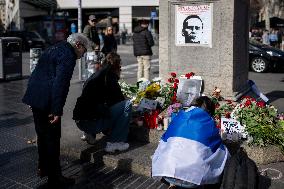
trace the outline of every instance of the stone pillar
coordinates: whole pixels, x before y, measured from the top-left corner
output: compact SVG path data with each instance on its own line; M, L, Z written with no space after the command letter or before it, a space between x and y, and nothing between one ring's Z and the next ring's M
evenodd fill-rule
M223 97L231 98L245 86L248 78L248 20L249 1L245 0L214 0L209 1L205 0L160 0L160 14L159 61L160 76L165 81L168 77L170 72L175 72L179 75L193 72L202 77L204 82L204 94L208 94L212 92L215 86L221 89ZM178 42L176 35L180 35L179 39L182 39L181 30L183 26L183 20L190 14L202 15L204 20L205 15L201 12L208 6L211 10L209 16L203 21L205 34L207 32L207 40L198 44L194 43ZM184 17L181 17L181 10L183 14L188 14ZM181 24L178 24L182 26L176 26L176 22ZM183 5L183 9L179 8Z
M119 27L120 31L124 31L122 30L127 29L128 34L129 33L132 33L132 7L130 6L126 7L120 7L119 10Z

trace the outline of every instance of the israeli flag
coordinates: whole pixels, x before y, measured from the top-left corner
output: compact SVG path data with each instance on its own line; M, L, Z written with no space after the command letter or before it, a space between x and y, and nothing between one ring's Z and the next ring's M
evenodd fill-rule
M180 111L176 117L172 121L169 127L162 137L152 159L152 177L170 177L193 183L199 185L210 184L214 184L218 182L223 171L226 161L230 155L226 147L222 143L218 128L216 128L215 122L207 112L200 108L192 108L188 111Z

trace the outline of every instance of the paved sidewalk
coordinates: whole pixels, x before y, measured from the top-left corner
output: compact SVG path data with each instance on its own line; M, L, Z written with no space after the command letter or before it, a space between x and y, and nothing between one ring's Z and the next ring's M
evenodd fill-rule
M40 180L36 175L37 150L36 145L33 141L37 138L34 130L32 114L29 108L20 101L25 91L28 79L24 77L25 79L7 82L0 82L0 131L1 135L0 142L0 188L35 188L41 184L45 183L46 180ZM75 71L64 110L64 115L62 119L62 138L61 142L63 172L66 176L70 176L76 178L77 185L73 188L85 188L110 189L114 188L121 189L147 188L149 189L166 188L165 185L148 177L143 176L131 173L124 173L119 170L103 166L98 164L88 163L81 164L78 160L78 153L93 147L80 140L81 132L76 126L72 119L72 111L74 107L76 99L80 94L82 84L76 78L77 74ZM284 180L283 176L284 168L284 163L274 163L276 164L262 165L259 167L266 179L261 181L262 184L260 188L280 189L284 188ZM23 57L23 68L24 76L28 76L28 56L26 53ZM28 140L33 143L28 144Z
M7 82L0 82L0 131L1 135L0 142L0 188L35 188L41 184L45 183L46 180L41 180L36 176L37 148L34 142L36 135L34 130L32 114L29 108L20 101L26 88L27 79L20 80ZM77 128L71 118L71 113L73 108L74 100L78 95L81 83L73 83L70 88L68 99L64 110L65 114L63 117L62 130L62 165L64 175L76 178L77 185L73 188L104 188L108 189L115 188L122 189L127 188L131 189L138 188L147 188L151 189L162 188L166 188L166 185L147 177L130 173L126 173L116 169L106 167L99 164L86 163L82 164L73 156L74 150L78 151L91 147L80 140L81 133ZM30 145L28 141L32 142Z

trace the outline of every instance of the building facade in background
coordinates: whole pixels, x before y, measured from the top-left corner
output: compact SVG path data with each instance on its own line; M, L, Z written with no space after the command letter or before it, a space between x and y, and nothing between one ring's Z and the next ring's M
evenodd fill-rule
M144 19L151 20L151 29L155 28L155 32L158 33L158 14L159 10L158 8L159 4L159 0L102 0L81 0L82 4L82 16L83 26L87 23L88 15L95 14L99 21L98 27L105 27L107 23L111 21L115 28L120 31L125 30L129 33L132 33L132 29L137 25L137 20ZM78 0L57 0L58 9L63 11L68 12L70 22L77 22L77 18ZM151 12L155 12L156 16L151 18Z
M46 40L52 43L63 39L71 33L71 25L75 23L78 30L78 0L0 0L0 10L1 20L6 30L19 30L36 31L42 35ZM145 19L150 20L151 25L150 26L153 32L158 33L159 0L89 0L81 0L82 6L82 29L87 24L88 16L94 14L98 19L97 27L103 31L106 26L110 24L115 28L117 34L118 33L123 31L128 33L132 33L132 29L136 26L139 19Z

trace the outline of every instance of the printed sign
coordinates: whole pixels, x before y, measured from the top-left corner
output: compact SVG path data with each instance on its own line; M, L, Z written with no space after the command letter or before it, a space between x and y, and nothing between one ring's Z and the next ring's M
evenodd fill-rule
M202 78L199 76L194 76L190 78L192 79L183 78L179 78L179 83L177 93L177 100L179 100L183 105L184 106L190 106L190 105L194 99L200 96L202 85Z
M199 46L212 47L212 17L213 4L211 3L209 4L198 4L183 6L185 5L176 5L176 19L175 17L176 29L175 33L176 39L176 46Z
M226 118L222 117L221 120L221 128L222 132L226 134L226 139L231 140L238 140L242 138L246 138L247 137L247 133L246 133L244 128L240 123L240 122L234 119L230 118Z

